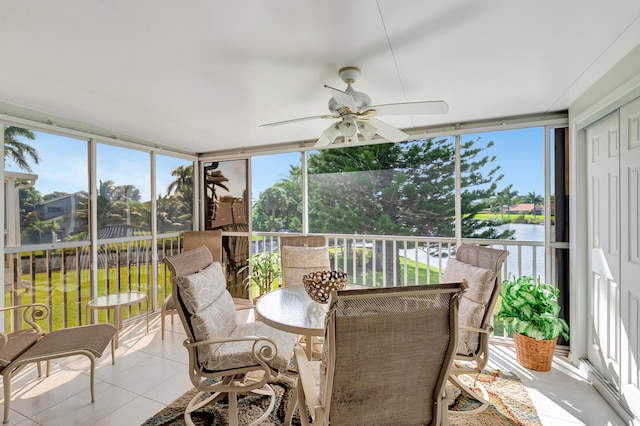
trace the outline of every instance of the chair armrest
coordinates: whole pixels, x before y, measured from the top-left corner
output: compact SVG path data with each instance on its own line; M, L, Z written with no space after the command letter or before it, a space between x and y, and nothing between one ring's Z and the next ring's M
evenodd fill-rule
M253 341L253 351L252 349L253 358L266 368L269 368L265 362L275 359L278 353L278 348L274 341L270 338L266 336L239 336L216 339L209 339L190 343L189 338L182 343L189 350L194 349L198 347L213 344L220 344L247 341ZM262 342L266 345L259 347L257 345Z
M42 331L41 327L35 321L46 319L50 313L49 307L47 305L40 303L33 303L31 304L25 304L0 308L0 313L19 310L23 310L22 316L24 321L28 324L34 329Z
M213 344L220 344L232 342L245 341L255 341L256 343L260 341L266 341L275 346L274 342L268 337L264 336L240 336L236 337L231 337L216 339L210 339L194 342L189 341L189 338L183 343L185 347L189 348L193 348L206 345Z
M475 327L463 325L460 325L458 330L476 332L489 334L493 333L495 327L491 326L487 326L487 328L486 329Z
M0 336L1 342L0 349L5 346L8 342L8 338L6 334L2 331L0 331Z
M304 394L306 403L309 408L313 418L316 419L316 410L321 409L321 407L317 386L314 379L311 364L311 362L320 362L318 361L309 361L305 351L301 346L296 344L294 348L294 354L298 371L299 385L301 384Z

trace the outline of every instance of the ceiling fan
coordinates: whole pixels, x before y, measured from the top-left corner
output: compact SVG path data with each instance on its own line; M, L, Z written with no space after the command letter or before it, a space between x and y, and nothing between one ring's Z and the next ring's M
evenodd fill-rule
M358 142L358 130L367 141L372 139L376 134L392 142L400 142L409 139L408 134L378 119L373 116L397 115L442 114L447 113L449 108L445 101L429 101L371 105L371 97L365 93L356 91L351 86L361 74L360 68L349 66L340 69L338 73L341 78L348 86L344 91L325 85L324 86L332 96L328 104L331 115L320 115L300 118L261 125L260 127L268 127L315 119L333 119L338 120L330 125L323 133L316 143L314 147L323 147L331 144L341 135L345 143Z

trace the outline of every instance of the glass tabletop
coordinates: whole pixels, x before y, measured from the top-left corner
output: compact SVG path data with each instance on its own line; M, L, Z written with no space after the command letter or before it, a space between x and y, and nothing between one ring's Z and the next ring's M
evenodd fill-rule
M281 288L268 292L259 299L256 305L256 314L258 319L275 328L293 333L310 336L322 336L324 332L324 321L329 305L316 302L309 297L303 285L296 285ZM347 284L346 289L360 289L369 287L355 284Z
M147 297L145 293L139 292L121 292L123 293L118 293L96 297L87 303L89 307L104 308L131 305L143 301Z

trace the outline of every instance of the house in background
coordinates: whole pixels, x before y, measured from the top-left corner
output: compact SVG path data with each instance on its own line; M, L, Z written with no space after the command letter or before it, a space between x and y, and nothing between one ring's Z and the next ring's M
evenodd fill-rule
M59 227L58 238L60 239L86 230L86 217L78 222L78 212L82 209L82 205L87 206L88 194L85 190L60 196L56 198L43 201L38 207L38 212L43 221L53 221L57 222Z
M544 215L544 205L535 205L531 203L522 203L520 204L516 204L509 206L508 211L513 214L525 215L529 214L537 216L538 215ZM503 213L507 213L507 206L502 206Z

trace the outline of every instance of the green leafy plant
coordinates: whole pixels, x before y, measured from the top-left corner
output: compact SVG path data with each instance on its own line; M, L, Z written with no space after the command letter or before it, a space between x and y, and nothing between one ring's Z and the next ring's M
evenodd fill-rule
M558 302L559 290L551 285L539 281L530 276L523 276L516 279L502 281L501 298L501 308L497 317L502 320L507 331L515 332L537 340L552 340L561 335L568 340L568 325L564 320L558 317L561 308Z
M258 291L258 297L271 290L275 282L279 280L281 276L280 261L280 255L276 252L262 252L254 255L248 259L248 264L237 271L241 273L251 267L252 273L243 280L245 287L250 291L255 287Z

